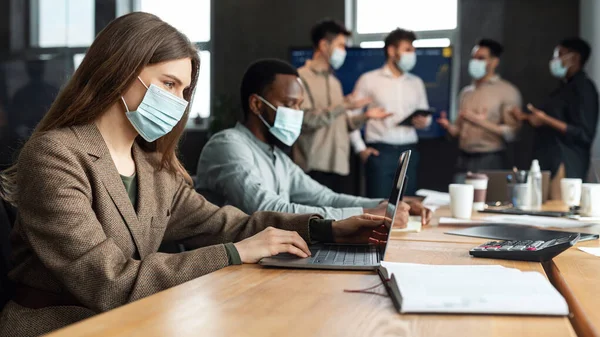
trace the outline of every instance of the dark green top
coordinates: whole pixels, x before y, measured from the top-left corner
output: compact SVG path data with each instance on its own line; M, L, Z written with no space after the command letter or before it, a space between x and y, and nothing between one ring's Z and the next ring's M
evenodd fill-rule
M130 200L135 210L137 207L137 182L136 175L135 173L131 176L126 176L120 175L122 181L124 185Z
M323 242L333 242L332 225L332 220L325 220L318 218L311 218L309 224L309 231L312 241ZM125 176L121 175L121 179L124 185L130 200L134 207L134 209L137 208L137 184L136 173L131 176ZM232 265L239 265L243 263L238 252L233 243L224 244L228 256L229 264Z

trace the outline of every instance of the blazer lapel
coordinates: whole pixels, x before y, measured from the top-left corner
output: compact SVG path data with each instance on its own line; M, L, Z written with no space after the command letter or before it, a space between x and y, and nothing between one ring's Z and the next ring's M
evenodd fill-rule
M132 203L129 198L122 181L103 138L96 126L93 123L88 125L72 127L80 139L82 144L86 149L89 155L95 158L95 165L97 172L113 202L116 206L124 220L131 234L140 256L142 255L145 232L144 227L139 221ZM139 176L138 183L142 180Z

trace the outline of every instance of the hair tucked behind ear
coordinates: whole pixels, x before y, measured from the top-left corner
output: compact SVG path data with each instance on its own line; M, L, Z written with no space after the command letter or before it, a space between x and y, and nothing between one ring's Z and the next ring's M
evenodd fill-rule
M45 132L56 129L92 123L110 106L119 100L121 95L137 77L145 66L178 59L190 58L192 63L192 80L189 88L184 91L184 99L190 102L197 83L200 62L197 50L184 34L152 14L136 12L115 19L99 33L76 72L59 94L48 112L36 128L31 138L34 138ZM178 159L176 153L178 143L188 118L190 104L183 117L170 133L152 143L147 143L138 137L138 142L146 152L158 152L163 156L159 168L168 170L175 174L180 174L192 185L192 180ZM18 199L18 189L16 185L17 163L0 175L0 196L12 204L16 204Z

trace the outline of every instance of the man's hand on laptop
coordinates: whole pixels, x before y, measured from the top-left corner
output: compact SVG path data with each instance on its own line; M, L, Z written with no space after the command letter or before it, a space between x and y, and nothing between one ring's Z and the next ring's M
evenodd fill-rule
M311 254L306 242L297 232L283 230L271 227L269 227L253 236L234 244L238 252L243 263L256 263L263 258L273 256L282 253L288 253L296 255L302 258L309 257Z
M338 221L334 221L332 225L332 230L335 243L360 244L385 242L387 238L388 229L392 220L383 216L368 214L364 214Z
M404 202L400 202L399 209L396 213L396 218L394 219L393 228L406 228L409 220L409 211L411 207L410 205ZM377 207L370 209L363 209L364 214L370 214L380 216L385 216L389 204L388 201L382 201ZM393 211L390 212L393 213Z
M385 216L388 203L388 201L383 201L377 205L375 208L369 208L371 209L364 208L362 213L376 215L381 216Z

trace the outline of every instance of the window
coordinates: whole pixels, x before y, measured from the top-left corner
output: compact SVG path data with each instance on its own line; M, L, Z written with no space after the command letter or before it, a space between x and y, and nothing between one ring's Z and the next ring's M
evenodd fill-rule
M352 32L351 43L362 48L383 48L386 36L394 29L401 28L415 31L417 38L412 44L417 48L444 48L452 46L458 38L460 28L458 24L459 4L457 0L345 0L345 24ZM447 48L448 52L452 59L450 69L445 69L445 73L450 73L450 104L443 109L448 109L451 117L456 115L455 99L458 94L458 75L461 71L461 61L460 50ZM430 105L433 99L429 96Z
M210 114L210 95L211 91L210 84L211 55L209 51L199 51L201 62L200 72L198 82L190 108L190 118L194 118L198 116L202 118L208 118Z
M31 38L32 45L43 48L56 47L85 47L91 45L95 35L95 0L37 0L37 2L32 1L31 10L36 12L37 22L37 27L32 27Z
M435 38L431 39L418 39L413 42L413 46L416 48L431 47L447 47L451 45L451 41L447 38ZM383 48L385 45L384 41L364 41L360 43L360 48Z
M211 31L211 24L210 15L211 11L210 0L140 0L140 10L146 12L154 14L170 24L188 36L192 42L205 42L210 41Z
M199 78L196 90L191 102L190 113L190 120L197 117L206 118L210 116L211 71L211 55L210 51L211 29L211 0L138 0L136 9L156 15L182 32L200 49L199 53L201 60L201 64Z
M398 27L418 31L449 30L454 30L457 26L457 0L356 0L356 32L359 34L368 34L387 33Z
M77 54L73 55L73 60L74 70L78 70L77 69L83 60L84 56L85 58L85 53L79 53L81 54Z

